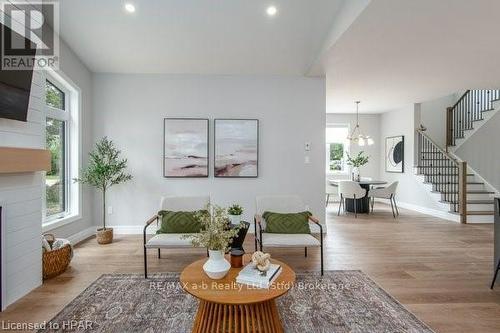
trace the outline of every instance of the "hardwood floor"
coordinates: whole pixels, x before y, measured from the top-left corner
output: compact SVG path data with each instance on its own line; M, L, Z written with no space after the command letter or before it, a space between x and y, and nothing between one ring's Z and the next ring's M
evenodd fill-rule
M337 217L334 212L336 204L332 204L328 216L328 233L325 238L325 270L361 269L400 302L437 332L500 332L500 281L494 291L489 290L492 275L493 263L492 255L493 225L462 225L404 210L398 219L393 219L389 207L377 204L375 213L369 216L361 214L355 220L353 215ZM48 281L0 314L0 321L23 322L40 322L51 318L98 277L105 273L142 273L143 268L142 251L142 235L117 235L114 244L103 246L96 245L95 239L90 239L77 246L71 268L61 276ZM206 255L204 250L162 250L162 259L157 259L155 249L149 252L150 271L181 271L185 265ZM287 262L296 270L319 270L319 252L310 248L308 259L303 257L303 250L272 250L273 257ZM253 238L251 234L246 241L247 250L253 250Z

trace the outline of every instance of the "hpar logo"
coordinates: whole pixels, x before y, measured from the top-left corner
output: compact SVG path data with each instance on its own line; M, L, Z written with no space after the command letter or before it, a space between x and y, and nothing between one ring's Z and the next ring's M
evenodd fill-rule
M2 5L2 15L1 36L0 40L1 44L1 70L27 70L49 68L59 70L59 3L54 1L22 1L0 0Z

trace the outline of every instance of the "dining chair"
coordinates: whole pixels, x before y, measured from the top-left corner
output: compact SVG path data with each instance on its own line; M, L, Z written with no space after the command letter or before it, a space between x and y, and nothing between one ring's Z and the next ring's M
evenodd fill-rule
M327 208L330 201L330 196L333 196L337 194L338 190L336 185L331 184L329 179L326 179L325 189L326 199L326 206Z
M340 199L338 214L339 217L342 205L345 212L345 199L350 199L354 200L354 206L355 216L357 219L357 204L356 200L363 198L366 194L366 189L363 189L357 182L351 181L340 181L338 187L338 191Z
M399 213L395 198L395 194L398 186L399 181L395 181L387 187L371 189L368 193L368 195L371 199L371 203L372 213L374 206L375 198L387 199L390 200L393 217L396 218L396 215L399 215Z

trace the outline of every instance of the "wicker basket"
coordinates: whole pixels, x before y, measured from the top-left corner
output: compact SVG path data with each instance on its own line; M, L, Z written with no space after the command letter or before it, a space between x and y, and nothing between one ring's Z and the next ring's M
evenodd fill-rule
M59 249L54 250L50 251L45 251L42 258L43 268L43 279L48 279L56 276L64 272L67 268L71 260L71 252L72 250L70 245L66 245ZM44 235L51 246L55 239L54 235L50 234Z

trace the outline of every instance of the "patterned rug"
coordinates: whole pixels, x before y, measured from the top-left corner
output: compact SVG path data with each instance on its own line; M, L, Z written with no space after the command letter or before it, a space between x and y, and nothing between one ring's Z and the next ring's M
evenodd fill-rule
M139 274L115 274L103 275L78 296L46 325L42 332L173 332L177 333L190 332L197 308L197 300L183 291L179 282L177 273L153 274L147 281ZM323 277L316 273L297 273L296 283L292 290L277 301L285 332L359 333L376 332L408 332L417 333L433 331L406 309L361 271L327 271Z

